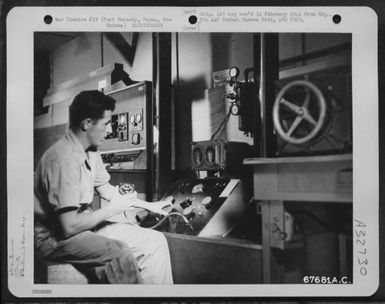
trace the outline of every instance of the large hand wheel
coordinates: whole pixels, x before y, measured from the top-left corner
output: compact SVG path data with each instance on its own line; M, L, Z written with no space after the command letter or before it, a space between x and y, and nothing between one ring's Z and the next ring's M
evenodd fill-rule
M286 141L290 143L299 145L309 143L318 138L325 124L326 120L327 107L324 95L318 87L309 81L302 80L298 80L289 83L281 89L276 98L273 109L273 119L276 131Z

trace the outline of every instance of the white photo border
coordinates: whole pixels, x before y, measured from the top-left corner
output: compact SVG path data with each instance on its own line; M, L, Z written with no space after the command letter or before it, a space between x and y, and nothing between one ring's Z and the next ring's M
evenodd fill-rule
M377 15L370 7L320 7L315 7L15 7L8 13L6 22L7 46L7 141L8 245L8 268L15 272L8 271L8 287L10 292L17 297L212 297L292 297L305 296L310 297L369 296L376 292L379 282L379 169L378 122ZM168 286L156 285L152 286L134 285L45 285L33 284L33 254L33 98L34 94L33 75L34 32L49 32L47 31L74 32L132 31L155 32L239 32L352 33L352 65L353 170L353 283L345 285L268 284L244 285L176 285ZM315 16L305 18L303 22L257 23L232 22L230 27L221 22L204 22L193 26L188 23L188 17L192 14L199 16L200 12L210 12L215 14L219 11L247 11L250 10L281 12L313 12ZM145 16L149 18L168 17L172 22L164 22L162 27L144 27L138 28L126 23L124 28L107 28L105 23L96 22L55 22L56 17L84 18L89 21L92 16L116 17L121 16L126 18ZM340 24L333 23L331 16L339 14L343 18ZM50 25L43 22L45 15L51 15L54 20ZM9 264L15 262L15 255L20 259L17 269Z

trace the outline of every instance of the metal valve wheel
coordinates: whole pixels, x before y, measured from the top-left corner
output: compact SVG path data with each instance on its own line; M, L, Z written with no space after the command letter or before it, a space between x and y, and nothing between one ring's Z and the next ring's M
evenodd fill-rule
M310 143L319 138L325 126L327 119L327 106L325 98L321 91L317 86L310 82L305 80L298 80L289 83L281 89L276 98L273 109L273 119L276 131L286 141L292 144L298 145Z

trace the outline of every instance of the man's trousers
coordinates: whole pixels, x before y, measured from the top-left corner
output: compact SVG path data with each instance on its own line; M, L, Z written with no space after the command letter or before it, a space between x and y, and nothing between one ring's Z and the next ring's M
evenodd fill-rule
M166 238L162 233L151 229L144 228L131 224L111 223L105 222L99 229L92 231L85 231L64 240L58 241L51 237L39 242L38 249L43 258L49 261L67 262L72 264L101 283L120 284L138 283L149 284L173 284L169 250ZM35 237L39 238L35 228Z

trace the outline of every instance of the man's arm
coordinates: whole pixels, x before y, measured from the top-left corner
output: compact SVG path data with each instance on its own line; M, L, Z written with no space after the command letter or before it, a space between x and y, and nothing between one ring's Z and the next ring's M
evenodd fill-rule
M117 214L125 211L132 207L131 203L135 201L134 196L126 196L116 195L111 199L109 204L102 208L95 211L89 213L85 212L80 213L76 210L63 213L59 215L59 218L63 232L64 236L67 238L71 236L75 235L83 231L88 230L93 228L100 223Z
M118 192L117 188L113 186L109 183L110 176L105 167L102 161L100 154L94 155L96 164L96 171L94 183L95 183L95 188L101 197L108 201L110 201ZM171 202L147 202L136 198L136 199L131 202L132 207L140 208L145 209L152 212L165 215L169 213L162 209L171 205ZM122 196L125 197L126 195Z
M127 196L123 199L121 195L117 195L118 193L114 187L110 185L110 191L108 194L110 202L108 205L91 213L83 212L78 212L80 205L82 189L79 182L81 174L81 166L75 161L66 159L59 162L51 163L47 168L44 181L46 182L44 186L48 196L49 202L55 207L55 211L61 225L62 231L65 237L70 237L83 231L91 229L105 220L130 208L130 200L136 196Z
M107 183L104 184L100 186L95 187L95 189L102 198L108 201L110 201L118 192L117 188L107 182Z
M105 207L99 210L89 213L79 213L75 210L60 214L59 218L64 236L67 238L77 234L83 231L91 229L103 221L115 214L110 208Z
M142 200L137 198L134 198L130 203L132 207L141 208L149 211L155 213L166 215L169 213L165 211L162 209L164 208L171 205L171 201L148 202ZM103 185L96 188L96 189L100 196L107 200L108 201L110 201L112 197L118 193L118 191L115 187L108 183L107 183ZM128 194L121 196L124 198Z

